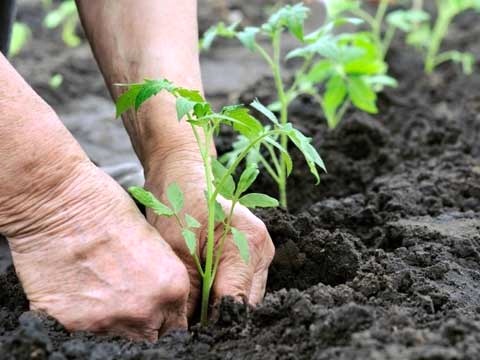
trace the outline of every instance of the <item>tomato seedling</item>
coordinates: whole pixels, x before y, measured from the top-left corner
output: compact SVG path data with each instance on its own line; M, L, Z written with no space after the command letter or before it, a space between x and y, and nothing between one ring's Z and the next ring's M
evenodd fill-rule
M406 35L406 43L414 46L422 52L424 57L424 68L426 73L431 74L437 66L445 62L450 61L461 64L464 73L469 74L473 73L473 65L475 60L472 54L453 50L442 52L440 51L442 43L454 18L461 13L470 9L480 10L480 0L435 0L437 17L433 21L429 13L423 9L424 4L423 0L413 0L411 8L395 10L387 13L389 0L380 0L375 16L373 16L361 7L361 2L357 0L328 0L326 4L331 16L343 16L347 13L360 17L369 25L376 42L382 47L384 56L386 55L397 30L403 31ZM382 35L382 28L386 29Z
M395 80L386 75L386 67L381 51L370 35L363 33L345 33L335 34L333 29L347 23L358 24L363 21L357 18L336 17L310 34L305 34L305 22L310 10L302 4L284 6L269 17L266 23L259 27L247 27L239 30L237 24L227 26L221 23L207 30L201 41L202 50L209 49L216 37L236 38L249 50L259 55L268 64L273 76L277 93L277 101L269 106L269 109L280 113L280 122L272 124L275 129L288 123L288 109L293 100L304 94L312 96L322 107L329 126L333 128L337 125L350 105L371 113L377 113L376 101L377 97L376 92L386 85L396 85ZM260 154L251 158L262 164L278 186L281 207L287 207L286 179L288 158L269 145L266 155ZM293 82L287 87L282 76L283 72L282 37L286 31L300 42L300 46L286 55L286 60L296 58L303 63L295 74ZM232 153L221 158L229 164L248 143L241 137L235 144ZM280 134L280 143L283 149L288 149L289 137L285 134ZM264 39L268 43L270 50L265 46ZM323 95L318 89L323 87Z
M437 17L433 22L428 14L420 9L418 10L425 14L421 20L413 23L414 26L407 26L404 30L407 34L406 39L407 43L416 47L424 54L424 66L425 72L429 74L433 72L438 65L450 61L461 64L465 74L472 74L475 58L471 53L452 50L441 52L441 46L452 22L456 16L463 12L471 9L480 10L480 1L476 0L436 0Z
M279 201L262 193L247 193L259 174L259 169L255 163L248 163L236 181L235 175L246 158L260 153L261 149L275 147L285 158L287 175L292 171L292 161L285 147L277 141L280 136L287 136L303 154L312 174L319 180L318 168L325 169L322 160L309 139L287 122L280 123L273 113L257 101L252 102L252 106L261 112L275 125L271 128L265 127L249 113L248 109L241 105L224 107L220 112L214 112L211 106L198 91L177 87L168 80L146 80L142 83L126 85L128 89L117 99L117 117L129 109L137 110L145 101L162 91L166 91L176 98L176 108L178 120L185 120L190 124L202 158L206 182L205 196L208 213L207 234L204 265L198 247L198 234L195 230L202 226L198 220L184 213L184 195L177 184L170 184L166 193L168 204L162 203L151 193L141 187L133 187L128 190L139 202L152 209L157 215L176 218L187 247L195 262L202 281L201 323L206 325L210 294L226 239L230 234L244 261L249 262L249 247L246 235L231 225L235 207L240 204L249 208L264 207L276 207ZM229 166L224 166L215 158L210 155L213 138L220 131L220 126L229 126L244 137L246 145ZM219 201L220 196L232 203L226 214ZM216 248L215 230L220 226L224 227Z

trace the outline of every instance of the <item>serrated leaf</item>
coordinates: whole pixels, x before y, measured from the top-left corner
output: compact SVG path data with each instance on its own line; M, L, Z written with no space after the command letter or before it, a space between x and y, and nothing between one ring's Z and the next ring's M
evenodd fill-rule
M290 139L302 153L304 156L310 171L316 179L318 185L320 178L317 170L317 166L326 172L326 168L324 163L317 151L311 144L311 139L302 134L301 132L296 129L292 129L292 130L289 134Z
M196 251L197 242L196 240L196 236L194 232L188 229L183 229L182 231L182 235L184 239L190 254L191 256L195 255Z
M231 108L225 108L222 110L222 114L236 120L233 124L233 128L241 134L249 138L257 137L264 129L261 123L250 114L248 109L244 107L237 107Z
M232 199L234 195L235 189L235 183L232 175L226 176L225 180L222 185L220 182L227 173L229 171L216 159L212 157L212 169L215 180L215 185L219 193L223 196L228 199Z
M174 88L171 82L165 79L161 79L159 80L146 80L142 86L136 97L135 102L135 110L138 110L141 105L150 98L156 95L163 90L172 91Z
M258 207L265 208L272 207L276 207L279 205L278 201L274 198L264 194L258 193L251 193L243 196L239 199L240 204L253 209Z
M198 102L201 103L205 102L205 100L201 94L200 91L183 88L176 88L175 91L178 95L186 99L196 103Z
M242 173L238 182L237 191L237 196L243 193L250 188L250 187L256 179L259 173L258 166L255 164L249 164Z
M182 119L193 110L196 103L182 97L178 97L176 100L176 105L177 119L180 121Z
M247 27L242 31L237 33L236 35L240 42L248 49L252 51L255 51L255 45L256 43L255 38L260 29L256 27Z
M117 118L127 111L135 106L135 100L138 94L142 87L142 85L136 84L130 86L123 94L118 97L116 104L116 118Z
M191 216L187 214L186 213L185 218L186 222L188 227L191 228L197 228L201 227L201 223L198 220Z
M140 187L133 186L128 189L129 193L140 203L149 208L153 210L157 215L170 217L170 216L174 215L174 211L164 204L159 201L152 193Z
M376 100L377 97L373 89L360 77L350 77L348 80L348 94L350 99L355 106L360 109L370 113L377 113Z
M249 105L264 115L272 122L277 125L279 125L279 122L277 118L271 110L270 110L258 101L258 99L256 99Z
M175 214L177 214L183 209L184 203L184 197L183 193L177 183L173 183L167 187L167 197L172 207Z
M233 240L239 251L241 257L243 261L247 264L248 264L250 259L249 248L249 244L245 234L236 228L232 226L231 231L233 236Z

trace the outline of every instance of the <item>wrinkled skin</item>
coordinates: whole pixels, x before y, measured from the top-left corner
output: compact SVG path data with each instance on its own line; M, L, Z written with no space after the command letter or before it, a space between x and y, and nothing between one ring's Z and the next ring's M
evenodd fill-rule
M31 207L39 207L27 226L21 226L8 237L16 270L30 302L31 309L45 312L56 318L70 330L84 330L121 335L129 338L154 340L166 330L186 327L186 303L189 291L189 282L185 267L168 245L146 221L125 192L109 177L87 160L77 166L61 183L61 188L48 188L53 197L45 197L40 204L31 203ZM31 199L35 201L36 195L32 194Z
M249 242L250 254L250 260L247 265L241 258L238 249L229 235L226 239L212 292L212 300L213 304L217 303L222 297L227 295L255 306L263 299L269 267L274 255L274 245L263 222L255 216L245 207L237 204L234 210L232 225L245 233ZM207 207L204 195L205 183L203 164L194 156L179 152L171 154L166 162L148 173L146 187L162 200L166 201L165 195L166 188L175 181L185 194L185 204L184 213L194 216L202 225L196 232L199 239L197 249L199 257L204 260L207 234L207 220L208 216ZM199 302L201 294L201 279L191 255L189 253L179 227L174 219L155 215L152 211L147 210L147 219L159 232L163 236L186 266L189 274L191 287L188 305L188 314L192 314ZM225 199L220 200L226 214L230 212L231 202ZM222 236L223 226L216 226L216 246Z

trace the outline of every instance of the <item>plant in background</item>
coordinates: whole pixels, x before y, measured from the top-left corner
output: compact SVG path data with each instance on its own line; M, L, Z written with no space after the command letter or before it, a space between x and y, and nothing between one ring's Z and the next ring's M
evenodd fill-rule
M81 40L76 33L76 28L79 23L79 19L76 5L74 0L65 0L57 8L48 12L43 22L44 26L50 29L53 29L62 26L62 39L68 47L75 47L81 44ZM44 3L44 7L50 7L52 2L46 0Z
M292 162L286 148L277 141L278 137L287 136L303 154L313 175L319 180L317 167L324 168L322 160L308 138L287 122L280 123L273 113L257 101L252 102L252 106L263 114L274 124L273 128L265 127L255 118L249 114L249 110L241 105L224 107L220 112L214 112L198 91L177 87L167 80L147 80L143 83L127 85L128 89L117 101L117 116L132 108L136 110L151 97L165 90L176 98L176 106L178 121L185 120L190 124L196 139L203 162L207 187L205 193L208 215L205 263L201 262L197 245L198 241L195 229L201 226L197 219L182 212L184 205L184 196L178 185L172 183L167 190L168 205L160 202L153 194L142 188L136 187L130 188L130 192L139 202L152 209L157 215L175 218L180 228L187 247L194 260L203 282L202 289L201 322L205 324L207 320L210 293L216 274L226 238L231 234L243 260L249 262L249 250L246 236L239 230L231 226L233 212L237 204L241 204L249 208L278 206L278 200L264 194L247 192L259 174L259 170L255 163L247 164L237 181L234 176L247 157L259 153L261 148L276 148L287 160L286 172L290 173L292 169ZM222 125L231 127L245 138L245 146L232 163L226 167L210 155L213 138L219 131ZM231 204L227 214L218 201L220 197L230 200ZM216 249L215 230L220 226L224 228Z
M32 33L30 27L24 23L20 22L16 22L13 24L11 40L9 48L9 56L14 57L20 53L23 49L31 37Z
M270 16L266 23L259 27L249 27L239 30L237 24L227 26L222 23L207 30L200 43L202 49L209 49L216 37L236 38L249 50L261 56L269 66L272 72L277 92L277 101L268 107L280 113L280 122L271 126L275 129L288 123L288 108L292 101L302 94L311 95L323 108L329 127L333 128L338 124L348 107L352 104L358 108L371 113L377 113L376 92L386 85L395 85L395 80L386 75L387 66L384 61L381 49L371 36L364 33L342 33L338 35L333 32L336 27L349 23L357 25L363 21L357 18L336 17L310 34L305 34L304 24L310 10L302 4L284 6ZM262 164L277 184L279 189L280 203L283 207L287 206L286 184L288 159L284 154L277 154L272 146L267 146L266 153L252 156L251 160ZM302 62L294 77L293 83L287 87L283 79L283 56L281 51L282 37L286 31L300 42L301 46L286 55L286 60L295 58ZM232 152L222 158L230 164L248 143L245 139L239 137ZM282 134L279 139L283 149L287 149L289 140L288 135ZM270 52L261 40L266 40L271 48ZM318 90L323 87L323 94Z
M368 28L368 32L382 53L382 58L385 58L391 45L393 39L397 30L410 31L418 24L429 19L429 14L422 10L423 1L413 0L413 5L411 9L401 9L388 12L390 0L379 0L377 8L373 15L368 11L362 7L362 2L359 0L325 0L327 10L328 18L332 20L341 17L352 15L362 19Z
M474 57L471 53L452 50L441 52L441 46L444 39L448 32L449 26L457 15L467 10L473 9L480 10L480 1L476 0L436 0L437 15L436 20L432 22L429 16L420 9L418 10L426 14L423 19L407 26L402 29L407 34L406 39L407 43L421 50L424 56L424 60L425 72L432 73L437 66L445 62L450 61L461 64L464 72L470 75L473 71L473 66L475 61ZM419 2L418 6L423 4Z
M406 33L406 43L412 45L421 50L424 56L425 72L430 73L439 65L445 62L450 61L461 64L465 74L471 74L473 70L474 58L472 54L453 50L440 52L442 42L447 34L450 24L456 16L465 11L471 9L480 10L480 0L436 0L437 18L432 22L430 14L423 9L423 0L413 0L411 8L391 11L387 14L389 0L380 0L376 14L372 15L361 7L361 2L357 0L327 0L326 4L331 17L343 16L347 13L357 16L365 21L369 26L376 41L383 49L384 56L386 55L397 30ZM382 36L382 28L386 29Z

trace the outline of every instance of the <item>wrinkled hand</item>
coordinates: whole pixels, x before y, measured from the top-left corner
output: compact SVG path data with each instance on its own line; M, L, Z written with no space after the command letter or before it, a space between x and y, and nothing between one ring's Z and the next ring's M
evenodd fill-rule
M242 231L248 238L250 250L250 260L247 265L241 258L238 250L230 236L226 238L224 247L212 291L211 303L215 304L224 296L231 296L240 301L247 301L252 305L258 304L264 296L269 266L274 256L274 245L263 222L242 205L236 205L231 225ZM168 186L175 182L179 185L185 195L185 203L184 212L196 218L202 225L197 232L198 245L197 249L200 260L204 260L204 254L206 242L208 213L204 193L206 187L203 166L199 160L185 159L185 155L173 155L162 161L162 165L147 174L146 187L158 197L161 201L166 202L165 191ZM201 277L187 248L179 227L174 219L157 216L151 211L147 211L147 218L169 244L186 266L189 274L191 286L187 312L191 316L200 300L201 292ZM222 198L220 202L224 208L225 213L229 212L231 202ZM218 242L222 234L223 227L216 228L216 241Z

